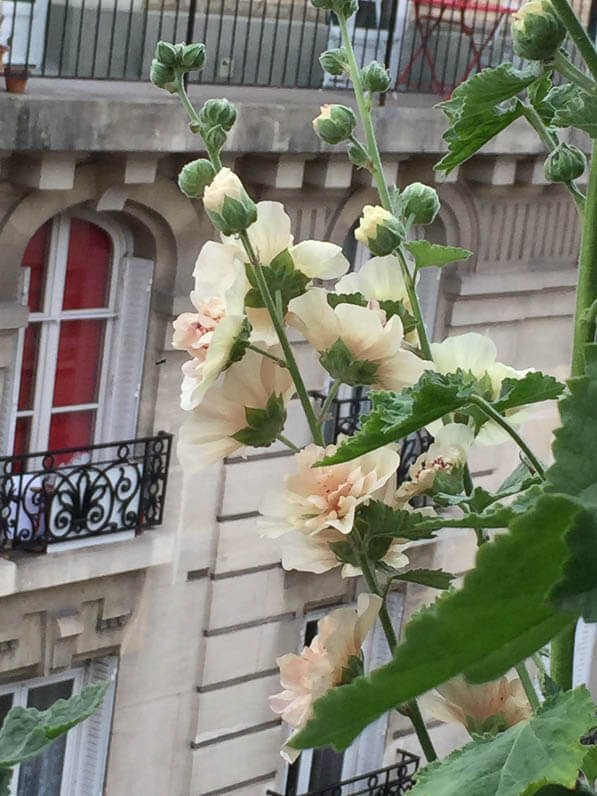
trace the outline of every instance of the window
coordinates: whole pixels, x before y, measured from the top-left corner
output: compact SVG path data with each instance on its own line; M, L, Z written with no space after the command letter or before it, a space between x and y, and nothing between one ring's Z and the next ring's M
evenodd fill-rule
M67 672L0 687L0 725L12 706L17 705L45 710L58 699L65 699L78 692L89 682L101 680L113 680L100 708L87 720L59 738L40 755L15 768L11 784L11 793L18 796L95 796L102 792L107 753L114 693L114 680L117 664L116 657L110 656L90 661Z
M134 436L150 294L152 263L126 255L127 242L121 232L108 223L82 214L63 213L47 222L35 232L28 245L22 261L22 299L30 308L29 324L20 336L19 347L20 372L16 378L13 399L12 446L14 454L81 446Z

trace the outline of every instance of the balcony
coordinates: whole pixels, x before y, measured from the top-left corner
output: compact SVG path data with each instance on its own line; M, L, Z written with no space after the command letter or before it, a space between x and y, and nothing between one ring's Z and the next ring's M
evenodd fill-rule
M414 777L419 764L419 757L399 749L398 754L399 762L385 768L365 773L357 777L338 782L318 790L313 790L300 796L400 796L407 793L414 784ZM271 790L266 790L266 796L281 796L283 795ZM288 792L285 796L292 796Z
M69 543L102 539L124 532L139 534L145 529L162 524L172 440L172 435L160 433L152 437L0 458L0 552L15 551L44 552L50 547L56 549Z
M49 0L43 3L26 0L4 0L2 7L4 17L0 26L0 44L9 44L5 59L9 65L30 64L31 74L39 77L146 81L157 40L183 41L200 40L208 42L208 63L201 74L190 78L209 84L295 88L347 88L346 78L324 75L316 59L321 51L340 45L340 31L334 15L313 7L308 0L146 0ZM374 58L389 65L395 91L444 94L476 70L512 58L508 32L510 14L519 6L519 0L361 0L359 11L350 22L354 49L361 66Z

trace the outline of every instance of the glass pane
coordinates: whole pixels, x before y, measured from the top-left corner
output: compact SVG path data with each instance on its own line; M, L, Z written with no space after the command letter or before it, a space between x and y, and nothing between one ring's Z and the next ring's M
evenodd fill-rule
M18 782L17 796L60 796L64 759L67 739L67 735L62 735L51 744L41 755L28 761L20 766ZM27 706L45 710L58 699L65 699L71 696L73 687L73 680L71 679L29 689Z
M53 406L68 406L96 401L99 382L99 375L103 349L103 341L106 321L96 320L69 320L61 323L53 401Z
M16 419L13 453L15 455L30 453L29 448L31 424L31 417L21 417Z
M27 328L25 332L21 369L18 405L19 410L32 408L35 388L35 377L37 365L37 356L39 348L41 325L37 323L31 323Z
M48 447L49 450L72 447L86 446L92 443L93 439L95 422L95 410L85 410L52 414ZM65 463L73 454L67 454L63 461L56 459L57 463Z
M33 237L29 241L23 257L22 266L30 268L30 276L28 298L28 306L32 312L38 312L43 310L43 295L45 276L45 270L47 250L49 244L51 225L51 220L37 230Z
M105 307L108 302L112 252L112 245L109 235L101 228L89 222L79 219L71 219L70 234L63 305L63 309L75 309Z
M12 706L13 702L13 693L6 694L0 695L0 727L1 727L5 719L8 712Z
M316 790L324 790L332 787L336 785L342 780L343 752L338 752L330 747L320 749L314 749L312 758L309 785L309 791Z

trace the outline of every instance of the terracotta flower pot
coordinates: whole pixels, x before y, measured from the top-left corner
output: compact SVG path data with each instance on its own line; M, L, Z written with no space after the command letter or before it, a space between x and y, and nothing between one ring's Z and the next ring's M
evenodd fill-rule
M19 64L9 64L4 67L5 82L7 91L11 93L17 93L21 94L25 92L28 78L29 76L29 68L27 65Z

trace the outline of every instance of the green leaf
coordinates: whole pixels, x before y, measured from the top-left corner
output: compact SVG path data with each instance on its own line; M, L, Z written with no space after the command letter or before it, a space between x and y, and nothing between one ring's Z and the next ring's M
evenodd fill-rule
M424 521L431 519L419 513L393 509L389 506L379 501L371 500L367 505L361 504L357 509L355 521L361 537L366 539L372 536L386 536L402 538L406 540L415 540L433 538L436 525L427 526Z
M577 88L573 91L569 90L565 96L565 100L555 111L552 122L556 127L564 127L573 126L585 131L593 138L597 137L597 97L589 94L581 89Z
M380 307L386 314L386 319L388 320L396 315L400 318L403 326L403 334L405 335L412 331L416 328L416 320L414 317L408 310L403 302L399 300L381 300L379 303Z
M538 482L540 478L532 473L525 462L521 462L507 478L502 483L498 488L498 493L503 494L513 494L522 490L533 484Z
M367 677L357 679L351 685L331 690L314 704L314 717L291 743L298 748L333 744L338 749L345 748L371 722L390 708L402 704L461 673L473 682L484 682L495 679L543 645L572 620L571 615L559 612L545 601L545 594L560 575L560 563L567 552L562 533L578 510L569 499L554 495L543 495L532 509L512 521L508 532L499 535L479 548L475 568L466 574L461 589L442 594L430 608L424 610L409 622L404 640L397 648L393 660Z
M533 83L543 74L543 68L540 64L534 63L521 70L516 68L510 63L505 62L494 68L486 68L468 78L455 89L450 100L438 106L442 108L455 100L461 100L468 106L478 110L491 107L516 96Z
M553 452L555 461L546 474L550 490L576 496L587 503L597 508L597 429L597 344L588 344L585 349L586 375L569 379L568 384L570 394L562 398L559 403L559 408L562 426L554 432Z
M269 447L283 430L286 420L286 410L282 396L271 394L264 409L245 407L245 414L248 425L231 436L241 444L256 447Z
M585 747L586 751L581 767L590 783L593 783L597 778L597 745L589 745L591 746Z
M352 544L348 541L327 542L330 548L341 562L357 567L361 566L358 557Z
M328 303L333 309L340 304L346 303L349 304L366 307L368 303L366 299L360 293L340 294L329 292L327 295L327 299Z
M13 774L13 768L0 768L0 796L10 796L10 786Z
M441 569L433 570L421 568L398 573L393 575L391 579L418 584L441 590L449 589L452 582L456 576Z
M243 358L250 341L250 336L252 328L250 323L245 316L242 323L241 328L232 345L229 353L228 360L224 369L228 368L235 362L239 361Z
M319 360L323 368L335 379L339 379L342 383L354 386L372 384L375 380L376 374L379 367L377 363L361 360L356 360L350 350L339 337L330 348L320 354Z
M503 414L509 409L547 400L557 399L565 389L565 385L557 381L554 377L538 371L533 371L526 374L520 379L507 378L503 380L499 398L492 406Z
M0 769L11 767L27 760L41 753L54 739L91 715L100 706L110 682L91 683L79 693L66 700L60 699L45 711L40 711L35 708L13 707L8 713L0 732Z
M405 246L415 259L415 266L416 270L430 266L436 266L441 267L453 262L468 259L472 254L472 252L463 248L440 245L431 243L425 240L418 240L405 243Z
M573 788L585 751L579 739L594 723L594 705L587 689L582 686L574 690L565 692L545 702L533 717L517 724L494 737L479 737L441 761L437 761L423 768L416 776L416 784L411 792L412 796L512 796L535 794L545 782Z
M283 312L287 311L289 301L294 298L306 293L306 288L310 281L309 277L295 267L290 252L286 249L274 258L269 265L260 266L271 293L273 297L279 292L281 296ZM264 308L264 304L253 273L253 266L245 265L248 280L253 287L247 292L245 299L245 306L253 308Z

